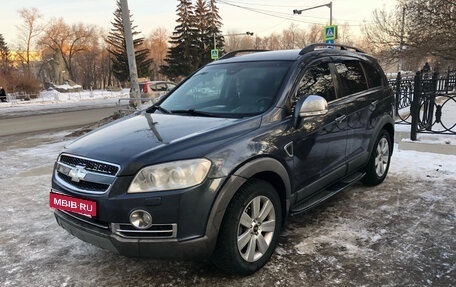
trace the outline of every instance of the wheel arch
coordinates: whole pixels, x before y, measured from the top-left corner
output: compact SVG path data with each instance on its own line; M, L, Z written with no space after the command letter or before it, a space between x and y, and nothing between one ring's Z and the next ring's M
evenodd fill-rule
M216 198L211 210L207 227L206 234L216 240L218 236L219 230L227 208L233 197L242 185L244 185L249 179L256 178L266 181L273 185L279 195L282 205L283 219L284 221L288 213L290 205L291 185L288 173L285 167L278 160L268 157L263 157L254 159L242 165L230 176L229 176Z
M376 127L369 144L369 155L371 155L373 151L374 145L376 140L382 131L382 130L386 130L389 134L391 140L391 144L395 143L394 142L394 120L388 115L389 116L384 116L379 122ZM393 151L393 149L391 149L391 155Z

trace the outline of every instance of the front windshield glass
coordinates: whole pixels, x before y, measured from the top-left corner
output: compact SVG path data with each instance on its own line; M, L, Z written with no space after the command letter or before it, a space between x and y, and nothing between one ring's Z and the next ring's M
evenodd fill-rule
M274 61L267 62L254 62L232 63L214 65L206 66L195 74L165 99L160 105L160 107L172 113L189 113L187 114L227 117L240 117L262 113L271 106L279 88L292 62Z

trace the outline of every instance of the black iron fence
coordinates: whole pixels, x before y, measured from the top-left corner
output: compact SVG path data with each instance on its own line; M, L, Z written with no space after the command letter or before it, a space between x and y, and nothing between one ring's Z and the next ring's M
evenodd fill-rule
M402 78L400 72L396 78L389 81L393 89L396 96L396 123L401 124L411 124L411 140L416 140L416 135L418 132L427 133L452 134L456 134L456 70L449 70L443 76L438 73L425 73L417 72L413 78Z

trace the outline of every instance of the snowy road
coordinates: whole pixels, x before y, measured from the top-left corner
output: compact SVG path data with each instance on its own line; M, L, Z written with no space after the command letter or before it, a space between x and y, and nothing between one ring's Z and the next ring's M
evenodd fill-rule
M104 118L108 117L119 111L119 107L107 107L103 108L97 108L65 111L54 111L53 113L29 115L6 118L0 118L0 136L10 135L40 131L46 131L60 129L66 129L78 127L98 122Z
M250 277L230 277L223 274L206 262L173 262L127 258L102 250L80 241L58 226L48 205L52 165L58 153L70 139L65 137L68 132L0 137L0 190L2 198L0 202L0 286L281 286L456 286L456 155L449 156L409 151L395 151L389 176L383 184L377 187L369 188L359 185L339 195L310 213L291 218L282 233L280 243L270 262L260 271Z

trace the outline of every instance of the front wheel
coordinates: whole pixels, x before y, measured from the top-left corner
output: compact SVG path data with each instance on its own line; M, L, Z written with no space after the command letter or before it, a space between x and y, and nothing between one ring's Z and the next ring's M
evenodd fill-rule
M381 183L385 178L388 172L389 168L392 151L392 147L391 138L389 134L386 130L383 130L377 139L373 150L366 169L366 174L362 180L363 183L367 185L377 185Z
M270 258L276 246L282 222L282 209L280 199L274 187L269 183L262 180L252 179L242 186L233 198L228 207L222 223L216 248L212 257L212 260L217 267L228 273L242 275L248 275L253 273L260 269Z

